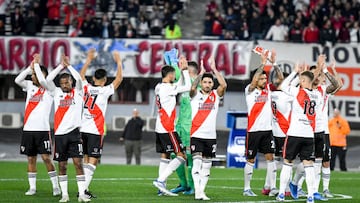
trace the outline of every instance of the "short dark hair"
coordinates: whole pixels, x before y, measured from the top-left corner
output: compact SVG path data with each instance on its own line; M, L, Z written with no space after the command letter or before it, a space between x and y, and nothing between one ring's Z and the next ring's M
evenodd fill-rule
M66 78L64 79L68 78L66 79L72 79L71 75L68 73L62 73L59 78L60 79Z
M301 73L301 77L302 76L308 77L312 82L314 79L314 74L312 72L308 71L305 71Z
M197 70L199 69L198 64L194 61L189 61L188 64L188 66L192 66L193 67Z
M201 80L203 80L205 78L209 78L213 80L214 80L213 74L209 73L204 73L202 76Z
M45 78L48 74L48 71L46 67L42 65L40 65L40 69L44 74L45 72Z
M256 69L250 72L250 80L252 81L255 74L258 69ZM266 71L263 70L261 74L266 74Z
M101 68L102 69L97 69L94 74L94 77L99 80L100 79L101 79L107 76L107 71L106 70Z
M285 72L283 72L284 79L285 78L289 76L289 73Z
M165 78L169 73L174 72L175 72L175 70L172 66L166 65L164 65L161 70L162 78Z
M316 69L318 67L314 65L313 65L312 66L311 65L309 69L310 71Z

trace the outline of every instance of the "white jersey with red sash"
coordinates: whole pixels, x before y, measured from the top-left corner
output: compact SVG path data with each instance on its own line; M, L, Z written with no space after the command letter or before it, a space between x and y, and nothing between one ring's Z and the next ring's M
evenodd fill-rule
M97 86L93 86L85 81L83 81L84 87L84 101L82 118L80 132L82 132L99 135L104 135L105 115L108 103L108 98L114 94L114 88L112 84L103 87Z
M206 139L216 139L216 122L220 99L219 95L217 94L217 90L213 90L208 94L203 94L201 90L198 90L197 94L191 99L192 117L192 124L190 133L191 137Z
M250 85L248 85L245 89L246 102L248 111L248 125L247 130L248 132L265 131L271 131L272 129L271 123L272 117L271 106L271 102L269 86L267 84L265 89L261 90L260 90L256 88L251 92L248 91Z
M165 133L174 132L175 130L174 125L175 127L176 109L176 96L178 93L177 89L177 85L169 83L158 83L155 88L156 102L158 107L158 111L155 128L155 132L160 133Z
M83 91L74 88L68 93L63 92L60 87L56 87L54 91L54 106L55 110L54 121L54 135L60 135L68 133L77 128L81 126L81 119L83 104Z
M292 103L292 110L289 129L288 130L287 135L292 136L310 138L314 138L314 132L316 125L316 109L320 102L318 101L320 100L319 96L315 91L298 87L289 86L281 89L289 95L293 95L294 99Z
M273 119L272 120L272 128L273 136L278 137L286 137L288 129L289 129L291 113L291 105L293 98L293 97L288 95L282 91L278 90L274 90L276 91L271 91L271 103Z
M316 122L315 131L313 132L317 133L324 132L325 128L323 127L325 126L324 123L328 123L328 120L325 121L324 114L324 101L326 93L320 86L318 88L314 89L314 91L317 95L318 94L319 99L319 103L317 105L315 109L316 109ZM326 92L326 89L325 90Z
M330 94L328 94L327 95L326 90L328 86L329 85L322 85L318 87L319 92L322 94L323 103L322 110L322 115L323 121L322 123L325 134L329 134L329 130L328 123L329 117L328 113L329 101Z
M32 81L26 81L26 86L23 90L27 92L26 103L24 115L24 124L23 131L50 131L49 118L51 107L53 102L53 98L50 92L42 87L38 87L34 85Z

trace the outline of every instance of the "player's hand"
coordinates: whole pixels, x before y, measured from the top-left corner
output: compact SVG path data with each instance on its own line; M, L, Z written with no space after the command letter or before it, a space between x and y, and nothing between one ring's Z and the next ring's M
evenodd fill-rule
M201 75L205 73L206 71L204 67L203 59L201 59L200 66L200 73L199 74Z
M269 52L263 51L260 56L261 58L261 64L265 65L267 63L267 59L268 53Z
M113 54L114 61L118 64L121 64L122 62L120 54L118 51L114 51Z
M213 72L217 71L215 59L212 55L212 57L210 57L210 67L212 72Z
M270 60L273 65L276 61L276 53L275 49L272 49L271 52L271 59Z
M187 69L188 65L188 62L186 58L184 58L186 57L182 55L181 57L180 55L179 62L179 67L182 71L183 70Z
M64 55L63 62L64 67L66 67L70 65L70 62L69 57Z
M34 54L33 59L35 64L36 63L40 63L40 55L38 54Z
M96 58L96 50L93 48L92 48L88 51L87 56L87 60L90 60L91 61Z
M322 54L318 56L317 64L320 68L322 65L322 64L326 63L326 55Z

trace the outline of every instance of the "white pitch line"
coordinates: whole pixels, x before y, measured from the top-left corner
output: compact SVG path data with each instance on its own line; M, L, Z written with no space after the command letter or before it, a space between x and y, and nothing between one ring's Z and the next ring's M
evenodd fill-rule
M233 202L213 202L216 203L272 203L279 202L276 200L261 200L257 201L249 201ZM328 200L345 200L352 199L352 196L340 194L333 194L335 197ZM286 200L283 202L304 202L305 199L298 199L296 200ZM339 197L336 197L337 196Z

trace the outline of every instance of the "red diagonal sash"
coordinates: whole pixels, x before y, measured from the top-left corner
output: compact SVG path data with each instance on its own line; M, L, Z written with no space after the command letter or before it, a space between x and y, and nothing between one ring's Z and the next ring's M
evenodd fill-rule
M276 113L276 117L279 125L284 134L287 134L287 132L289 128L289 122L290 120L285 117L281 112L277 111ZM289 117L290 119L290 116Z
M310 105L311 100L310 100L309 96L303 88L300 88L299 92L297 96L297 100L300 105L304 111L310 123L310 124L314 131L315 129L315 119L316 117L315 108L311 110L309 110L311 103ZM311 111L313 112L308 112Z
M55 111L54 120L54 128L55 134L57 130L64 117L65 113L67 112L70 107L69 103L68 105L66 105L62 106L60 101L60 103L56 112ZM65 100L67 100L73 98L74 94L74 89L72 89L71 92L71 97L68 93L64 99Z
M255 122L257 117L258 117L266 103L266 101L259 101L261 102L256 102L253 106L250 112L250 114L248 114L248 132L251 129ZM263 97L268 95L268 91L264 91L264 90L260 93L262 94L258 97Z
M173 132L174 130L174 126L176 114L176 109L174 108L170 116L167 113L164 108L160 108L158 111L160 118L161 123L167 132Z
M31 113L36 107L39 103L40 101L39 99L41 98L37 98L33 101L32 102L32 98L36 97L40 97L44 94L45 90L43 88L39 88L37 92L30 98L28 103L25 109L24 121L24 125L25 125Z
M194 117L192 121L192 125L190 135L191 135L200 128L200 127L211 112L212 108L199 108L197 113ZM214 104L216 100L217 99L215 94L213 90L208 96L206 100L205 100L203 104L206 104L205 106L212 106L207 104Z
M96 103L93 104L93 103L94 98L89 94L88 90L88 86L84 86L84 90L85 94L83 95L87 95L88 93L88 99L87 104L83 105L87 105L88 108L87 108L89 112L92 116L97 129L98 129L99 134L102 135L104 134L104 120L105 120L102 112L98 105ZM92 104L94 106L89 105L88 104ZM85 96L84 98L84 103L85 101Z

